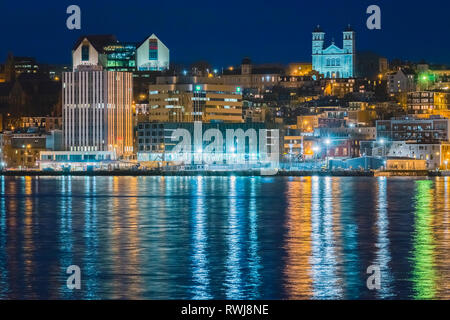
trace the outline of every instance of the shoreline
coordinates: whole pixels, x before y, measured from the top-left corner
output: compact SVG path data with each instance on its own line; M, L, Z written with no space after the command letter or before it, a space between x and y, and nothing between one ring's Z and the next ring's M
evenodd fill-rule
M275 175L262 174L260 170L248 171L155 171L147 171L119 170L117 171L75 171L71 172L55 171L4 171L0 172L0 176L6 176L19 177L26 176L47 177L70 176L130 176L134 177L139 176L252 176L250 177L259 176L265 177L276 176L290 176L294 177L299 176L303 177L314 176L349 177L377 177L382 176L391 177L395 176L404 177L423 177L444 176L442 172L428 171L386 171L382 172L366 171L278 171Z

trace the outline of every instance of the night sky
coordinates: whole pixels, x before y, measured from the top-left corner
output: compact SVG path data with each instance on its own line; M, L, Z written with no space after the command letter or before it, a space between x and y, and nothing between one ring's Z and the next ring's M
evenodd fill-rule
M448 16L450 4L447 0L408 0L339 0L310 0L272 0L268 1L236 0L223 1L211 0L184 1L180 0L56 0L11 1L1 0L0 5L0 28L1 32L0 61L4 61L9 50L16 55L34 56L42 63L70 63L71 48L80 34L114 34L122 41L141 41L154 32L171 50L171 62L187 64L199 60L208 60L215 68L238 64L244 56L250 56L255 63L285 63L311 60L311 32L317 24L322 25L329 43L334 36L337 46L342 45L342 31L346 25L351 24L357 32L356 41L357 51L371 50L392 59L397 57L415 61L423 59L433 63L450 63L450 20ZM375 31L366 29L366 8L372 4L380 5L382 12L382 30ZM82 14L81 30L67 30L66 25L66 7L72 4L80 5Z

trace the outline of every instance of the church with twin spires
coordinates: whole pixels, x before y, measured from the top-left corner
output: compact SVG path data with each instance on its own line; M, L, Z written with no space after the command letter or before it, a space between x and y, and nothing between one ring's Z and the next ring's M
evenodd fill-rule
M349 26L343 31L343 48L339 48L333 41L331 45L324 49L325 39L325 34L318 25L312 34L312 68L326 78L351 78L355 76L355 31Z

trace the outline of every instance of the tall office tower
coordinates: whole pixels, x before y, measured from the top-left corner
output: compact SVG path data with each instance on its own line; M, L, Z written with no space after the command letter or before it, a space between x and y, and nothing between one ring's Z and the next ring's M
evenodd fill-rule
M63 106L64 142L66 150L71 151L114 151L118 157L128 157L133 153L132 126L132 73L126 72L104 71L100 67L92 66L80 66L73 72L64 72L63 77Z

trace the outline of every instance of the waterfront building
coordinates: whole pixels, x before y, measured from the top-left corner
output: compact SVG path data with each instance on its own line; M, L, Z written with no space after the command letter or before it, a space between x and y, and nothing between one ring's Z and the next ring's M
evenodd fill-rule
M116 169L129 169L132 164L117 161L115 152L110 151L45 151L40 152L39 169L45 171L90 171L101 170L106 171Z
M440 143L417 143L413 141L392 141L386 149L386 157L404 157L412 159L422 160L426 160L426 169L431 170L442 168L446 163L448 164L450 160L450 144L442 142Z
M404 157L393 157L387 159L386 162L385 168L389 171L407 171L424 170L428 170L427 163L425 160L415 159Z
M99 67L88 67L80 66L73 72L67 72L63 74L63 125L65 150L72 151L114 151L118 156L129 157L133 154L132 97L132 74L127 72L104 71Z
M238 86L234 86L218 84L200 83L193 83L182 83L151 85L149 87L149 102L150 108L148 112L148 117L150 121L159 122L190 122L194 121L211 122L243 123L242 108L242 88Z
M23 169L28 168L34 168L38 167L39 153L46 150L46 136L38 134L30 134L22 133L18 134L9 132L1 134L1 141L2 159L3 167L12 168L19 168Z
M353 78L355 75L355 31L349 26L343 31L343 47L341 48L337 47L333 41L331 45L326 48L324 47L325 43L325 34L319 25L312 34L312 69L323 75L326 78Z
M378 140L383 139L387 142L390 141L411 141L424 142L449 141L450 137L450 119L445 118L438 116L431 116L427 118L420 118L409 116L403 117L393 118L389 120L380 120L376 121L377 138Z
M204 159L211 158L216 151L224 155L224 161L217 161L217 164L223 164L229 155L237 159L241 159L243 163L254 163L262 160L260 153L261 148L266 147L266 153L276 153L280 156L283 150L279 146L283 145L284 130L277 126L273 126L262 123L202 123L198 122L180 123L168 123L142 122L138 124L137 135L137 141L138 147L137 160L147 166L162 165L177 162L191 163L195 156L200 156ZM188 141L188 150L182 150L190 156L186 158L180 154L180 150L177 149L180 141ZM213 141L209 135L212 133L219 135L221 139ZM179 130L186 130L187 136L179 137ZM234 137L231 141L231 146L229 140L230 130ZM211 145L217 143L217 149L211 150ZM265 132L263 136L260 133Z
M46 134L46 150L56 151L60 151L64 150L64 138L63 131L61 130L52 130Z

